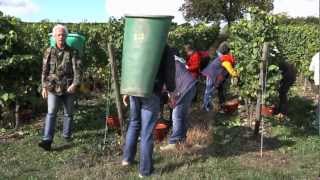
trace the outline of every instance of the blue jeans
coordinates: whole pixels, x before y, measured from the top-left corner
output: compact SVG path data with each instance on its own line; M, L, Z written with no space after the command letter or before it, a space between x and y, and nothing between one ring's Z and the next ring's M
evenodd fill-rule
M204 100L203 109L208 112L213 109L213 107L212 100L214 95L215 89L214 84L213 86L213 81L209 78L207 76L206 83L206 87L204 95Z
M71 136L71 132L73 117L74 95L70 94L67 94L59 96L49 92L48 97L48 112L46 116L44 130L43 140L45 140L52 141L54 136L56 118L58 109L61 103L63 104L64 110L64 114L63 133L63 137L66 138L70 138Z
M158 115L160 111L160 99L157 95L153 95L147 98L139 97L130 97L130 120L126 137L126 141L125 145L124 150L123 160L127 161L131 164L133 162L137 151L137 145L138 137L141 136L140 147L140 172L143 176L147 176L151 174L153 170L153 162L152 158L153 150L153 131Z
M196 93L196 85L195 85L186 93L175 107L173 110L172 118L173 124L172 134L169 139L169 144L175 144L179 142L183 142L186 138L187 130L187 125L188 121L187 120L189 108L191 106L192 102L193 99Z

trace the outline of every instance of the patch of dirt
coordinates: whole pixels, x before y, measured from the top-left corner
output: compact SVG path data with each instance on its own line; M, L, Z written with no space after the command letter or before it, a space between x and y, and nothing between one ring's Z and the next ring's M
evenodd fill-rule
M28 131L24 131L23 128L21 129L16 131L12 131L0 133L0 144L9 143L10 143L14 141L24 138L25 136L29 134L29 132ZM41 119L38 119L38 120L31 123L32 128L38 130L39 130L43 128L43 123Z
M253 152L240 156L239 158L242 165L242 166L250 168L261 168L265 169L280 168L284 168L289 167L291 162L290 161L289 157L285 154L281 154L276 152L270 151L265 151L264 150L262 158L260 152Z
M18 131L16 132L10 133L6 133L0 134L0 144L9 143L19 139L22 139L26 134L26 133L22 131Z

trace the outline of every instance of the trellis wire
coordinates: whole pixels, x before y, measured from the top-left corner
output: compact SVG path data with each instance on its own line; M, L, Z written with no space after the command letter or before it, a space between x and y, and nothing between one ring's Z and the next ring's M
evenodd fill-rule
M262 97L261 104L263 105L265 106L265 99L267 83L268 71L268 58L266 58L264 64L263 69L264 67L263 71L265 71L264 73L263 82L262 93ZM264 138L264 130L265 132L264 123L264 116L262 116L261 119L261 137L260 142L261 140L260 149L260 156L263 157ZM267 46L266 48L267 54L268 52L268 44L267 44L263 46ZM261 107L261 105L260 104L260 109ZM260 112L261 114L261 111Z
M106 84L107 91L106 89L107 94L106 92L107 97L106 101L106 105L105 122L105 127L104 138L104 142L103 140L104 145L106 144L108 128L107 122L107 118L108 118L110 114L111 98L112 92L112 88L111 71L111 67L109 63L107 70L107 75L108 77L106 79L107 83Z

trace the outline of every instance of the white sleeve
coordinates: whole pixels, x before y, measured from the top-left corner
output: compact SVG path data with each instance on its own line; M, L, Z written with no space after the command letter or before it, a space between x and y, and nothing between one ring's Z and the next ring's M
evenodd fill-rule
M314 63L314 57L313 57L310 64L309 68L309 72L310 71L314 72L314 65L315 61Z
M316 63L318 60L318 55L317 57L318 53L314 55L311 61L309 68L309 70L314 72L315 70L315 65L318 63Z

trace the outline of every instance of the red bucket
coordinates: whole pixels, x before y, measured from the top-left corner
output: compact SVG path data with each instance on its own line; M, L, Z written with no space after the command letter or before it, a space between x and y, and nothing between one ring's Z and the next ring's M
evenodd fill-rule
M261 115L266 116L264 117L269 117L273 116L273 115L275 111L275 107L273 106L266 106L262 105L261 110Z
M154 137L157 142L162 142L166 137L168 133L169 129L169 125L166 123L162 122L158 122L155 127L153 131L153 133Z
M109 116L107 117L106 118L106 122L108 127L115 129L120 129L120 122L118 117L114 116Z
M223 111L226 113L231 113L235 112L238 108L240 103L238 99L234 99L227 101L223 106Z

